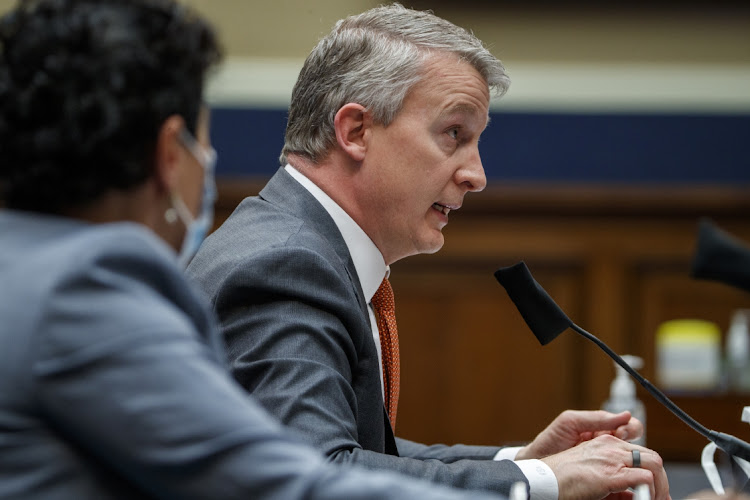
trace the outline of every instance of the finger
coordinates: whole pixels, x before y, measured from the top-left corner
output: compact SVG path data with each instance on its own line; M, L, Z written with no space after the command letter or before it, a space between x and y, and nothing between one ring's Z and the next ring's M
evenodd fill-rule
M643 424L638 419L634 418L630 418L627 424L620 426L615 430L614 435L619 438L623 440L635 440L643 435Z
M586 431L587 432L581 432L579 435L579 442L582 442L587 441L592 439L597 436L594 433Z
M625 475L627 487L634 490L637 487L645 485L648 486L650 498L654 500L658 499L663 500L665 498L661 493L660 489L655 486L655 477L652 471L646 468L633 468L631 467L626 470Z
M616 434L616 430L601 430L594 433L588 433L593 435L592 436L592 437L596 437L604 435L608 435L617 437Z
M649 486L652 500L665 500L670 498L668 480L666 473L663 467L663 462L660 456L654 451L644 447L636 446L631 449L631 455L629 458L630 464L625 464L630 466L635 478L640 473L646 473L650 482L642 484L649 484ZM640 451L640 468L632 468L632 449L636 449ZM634 487L642 483L636 483L630 487Z
M631 441L639 438L643 432L643 427L641 423L634 419L632 419L627 425L621 426L613 430L601 430L593 433L589 432L585 432L581 433L581 441L604 435L612 435L624 441ZM588 435L590 437L583 437Z
M632 500L634 497L634 492L625 490L625 491L612 493L605 497L606 500Z
M603 431L614 432L621 427L630 432L631 420L634 420L633 426L637 427L639 424L637 420L632 418L630 412L626 411L616 414L601 410L595 411L587 411L577 412L575 416L575 423L577 430L581 433L587 431L595 433Z
M635 430L631 430L628 426L620 426L614 431L613 435L625 441L632 439L636 439L638 437L635 432Z

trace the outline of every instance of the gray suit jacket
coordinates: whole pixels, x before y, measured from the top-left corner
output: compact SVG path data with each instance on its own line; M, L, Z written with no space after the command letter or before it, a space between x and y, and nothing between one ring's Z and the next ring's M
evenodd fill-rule
M257 197L246 198L224 224L208 238L188 268L188 274L205 289L219 318L234 377L269 411L336 462L361 464L371 468L394 470L449 485L507 492L513 482L527 480L512 461L491 461L499 447L426 445L394 438L383 407L378 359L359 279L345 243L335 223L318 201L283 169L279 170Z
M68 219L0 210L0 499L104 499L115 498L216 499L391 499L435 498L456 500L466 495L406 478L332 466L321 455L289 435L233 381L226 368L224 354L210 311L176 265L174 253L144 227L134 224L91 225Z

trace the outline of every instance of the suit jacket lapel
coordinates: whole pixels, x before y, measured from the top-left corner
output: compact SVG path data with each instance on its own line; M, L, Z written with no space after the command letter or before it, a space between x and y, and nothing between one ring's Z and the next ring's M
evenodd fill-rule
M287 212L307 221L311 226L328 239L345 266L356 295L362 315L372 339L372 333L369 327L369 314L358 275L347 246L336 224L325 209L310 192L299 184L282 166L266 185L259 194L261 198ZM395 439L385 407L383 405L384 435L384 443L385 453L398 456L398 452Z
M361 311L365 318L370 318L358 275L347 246L336 224L322 205L317 201L313 195L298 182L282 167L277 172L260 192L259 196L266 201L289 213L307 221L317 231L327 237L337 254L345 264L345 267L355 291Z

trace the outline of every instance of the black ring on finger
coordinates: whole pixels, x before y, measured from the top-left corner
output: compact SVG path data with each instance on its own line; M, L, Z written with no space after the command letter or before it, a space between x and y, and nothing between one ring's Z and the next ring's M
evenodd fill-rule
M641 466L641 462L640 451L636 449L632 449L632 463L633 463L632 467L635 468L640 468Z

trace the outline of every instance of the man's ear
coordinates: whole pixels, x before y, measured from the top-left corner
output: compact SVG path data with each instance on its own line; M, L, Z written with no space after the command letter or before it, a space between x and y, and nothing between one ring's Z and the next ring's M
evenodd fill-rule
M371 126L372 122L372 117L365 107L359 104L353 103L348 103L341 107L335 115L334 125L338 146L355 161L359 162L363 160L366 152L366 133Z
M162 124L158 132L154 156L154 176L156 183L158 189L168 193L172 191L177 184L180 173L179 168L181 155L184 154L183 147L180 142L179 135L181 129L185 126L183 117L177 115L171 115Z

